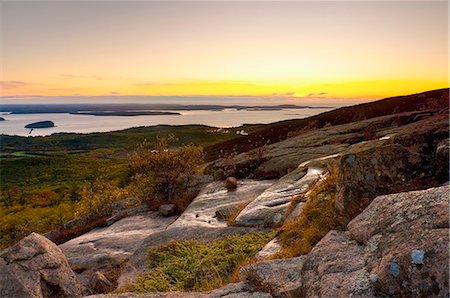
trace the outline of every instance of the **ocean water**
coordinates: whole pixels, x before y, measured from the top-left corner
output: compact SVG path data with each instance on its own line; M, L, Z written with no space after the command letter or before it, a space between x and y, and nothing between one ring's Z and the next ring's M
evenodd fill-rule
M64 132L81 133L104 132L121 130L133 127L146 126L152 126L160 124L176 125L199 124L225 128L238 126L244 124L265 124L278 121L292 119L301 119L331 110L333 108L306 108L304 109L289 109L266 111L262 110L255 111L228 109L220 111L181 111L181 115L161 115L153 116L149 115L137 116L103 116L81 115L74 115L62 113L48 114L12 114L0 115L7 121L0 121L0 134L27 136L44 136L56 133ZM34 129L30 134L30 130L23 127L30 123L48 120L53 121L56 127L50 128Z

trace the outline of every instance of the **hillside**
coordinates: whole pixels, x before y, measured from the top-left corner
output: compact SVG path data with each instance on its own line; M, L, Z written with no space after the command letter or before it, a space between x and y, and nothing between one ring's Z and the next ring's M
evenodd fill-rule
M234 150L238 153L244 152L264 145L278 142L288 138L290 134L301 133L302 130L309 130L323 127L328 124L333 126L376 117L404 112L417 111L421 111L430 109L449 108L449 89L445 88L411 95L393 97L367 103L341 108L303 119L283 121L267 125L251 133L247 136L238 138L213 145L207 148L208 156L208 160L213 160L218 158L222 152L231 154Z

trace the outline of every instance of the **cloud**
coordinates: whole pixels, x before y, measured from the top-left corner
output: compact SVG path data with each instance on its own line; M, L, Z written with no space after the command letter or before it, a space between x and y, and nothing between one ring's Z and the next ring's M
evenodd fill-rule
M0 89L6 89L4 90L11 89L22 87L28 85L28 83L20 81L0 81Z
M288 96L287 97L293 96L297 93L295 91L291 91L291 92L282 93L278 93L276 92L272 93L272 96L279 96L284 97Z
M102 80L106 80L106 78L100 76L94 75L83 75L65 74L58 74L59 77L68 78L76 78L89 79Z
M233 85L255 85L251 83L252 82L237 80L202 80L186 79L181 80L183 81L170 83L153 82L155 81L134 84L134 86L141 87L164 86L192 86L213 85L228 85L226 84Z
M79 88L52 88L47 90L51 91L67 91L82 90Z
M307 95L306 96L306 97L310 97L319 96L325 95L328 93L326 92L322 92L318 93L310 93Z

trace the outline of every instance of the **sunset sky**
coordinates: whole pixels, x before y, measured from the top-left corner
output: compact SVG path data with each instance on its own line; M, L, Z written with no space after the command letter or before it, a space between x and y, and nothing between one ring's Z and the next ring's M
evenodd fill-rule
M164 96L255 96L301 98L348 98L352 100L373 99L448 87L448 9L446 1L402 2L374 1L370 2L143 2L1 2L1 95L5 97L16 96L118 96L141 95Z

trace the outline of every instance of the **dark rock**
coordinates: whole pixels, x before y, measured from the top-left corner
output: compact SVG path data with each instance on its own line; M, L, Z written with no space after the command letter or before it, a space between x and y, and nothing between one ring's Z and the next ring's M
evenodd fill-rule
M25 125L25 128L34 128L32 129L41 128L48 128L53 127L55 126L54 122L50 121L42 121L38 122L32 123Z
M175 204L164 204L159 207L158 211L161 216L168 217L172 216L172 215L176 214L177 208Z
M46 238L36 233L32 233L13 246L0 252L0 297L82 297L82 291L81 285L69 265L67 260L61 251L56 245Z
M2 117L0 117L0 121L4 121L6 120Z
M101 272L97 271L92 275L92 276L89 282L89 287L93 292L98 294L107 293L113 289L113 285Z
M424 158L421 154L414 152L399 144L383 144L377 141L371 143L367 143L357 148L352 148L351 153L343 154L338 167L339 177L337 188L336 207L340 210L344 210L349 214L354 216L360 212L378 195L401 191L405 189L414 188L413 183L419 178L423 168Z
M236 178L232 177L228 177L225 181L225 188L229 190L235 190L238 186L238 182Z

